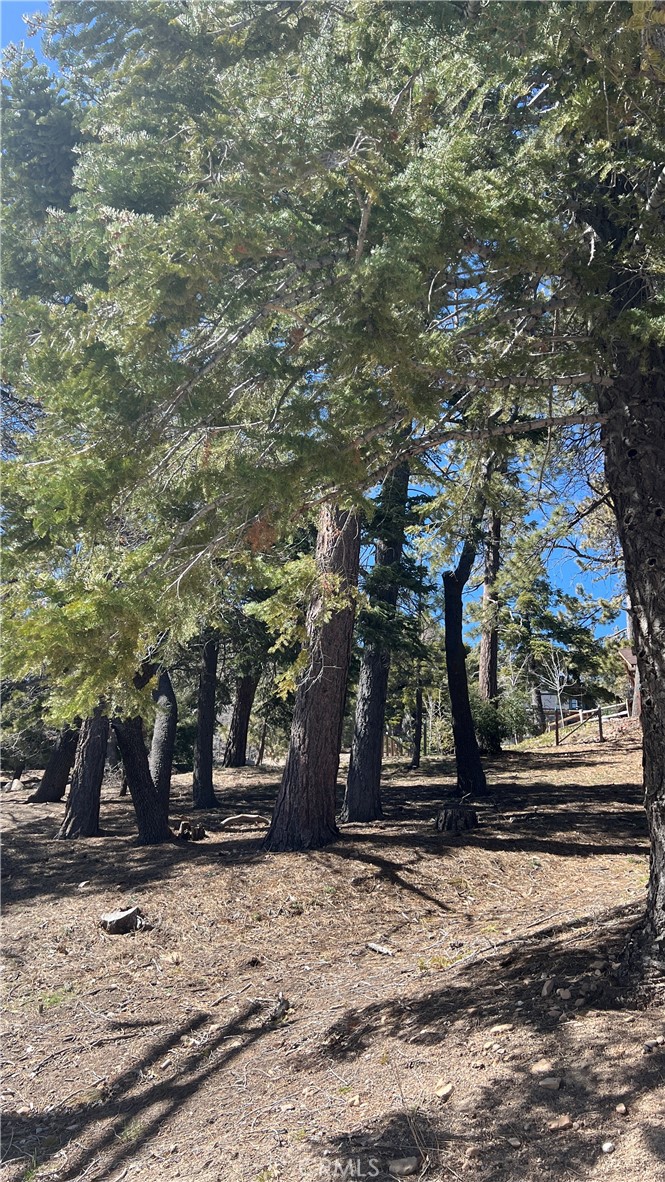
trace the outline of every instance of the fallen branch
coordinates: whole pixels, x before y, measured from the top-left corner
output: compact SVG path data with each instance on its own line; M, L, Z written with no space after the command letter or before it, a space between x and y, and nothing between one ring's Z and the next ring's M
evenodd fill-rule
M226 827L228 825L233 822L242 822L258 821L269 826L270 822L269 819L259 814L236 814L223 819L220 823L220 828Z

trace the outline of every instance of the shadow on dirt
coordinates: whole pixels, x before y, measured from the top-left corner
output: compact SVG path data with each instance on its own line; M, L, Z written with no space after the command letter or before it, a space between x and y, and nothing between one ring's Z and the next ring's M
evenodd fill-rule
M378 1179L388 1178L387 1159L412 1156L453 1173L482 1163L483 1179L536 1178L559 1182L562 1177L582 1177L605 1153L608 1140L619 1150L621 1137L632 1129L627 1116L616 1111L617 1103L623 1103L628 1114L664 1083L665 1048L658 1047L648 1054L631 1037L631 1013L624 1015L627 995L636 996L636 979L618 958L630 942L640 910L631 905L613 909L582 932L579 919L538 932L534 937L516 942L511 950L437 974L428 974L420 994L348 1009L323 1033L319 1048L304 1055L299 1067L305 1071L316 1059L344 1065L344 1073L352 1077L355 1065L394 1039L404 1050L390 1053L395 1077L394 1106L401 1109L326 1144L327 1155L340 1159L360 1158L366 1165L372 1157ZM445 1080L446 1042L473 1042L476 1086L434 1118L432 1100L410 1106L408 1069L418 1064L418 1047L434 1047L441 1051L441 1073ZM538 1035L534 1045L545 1048L552 1065L548 1074L560 1081L552 1090L531 1069L533 1058L511 1052L512 1031L519 1043L526 1030ZM665 1163L665 1131L655 1119L641 1123L641 1134L653 1155ZM615 1018L611 1034L603 1022L590 1025L598 1014L611 1012ZM617 1032L616 1020L623 1020L625 1034ZM544 998L544 980L553 982ZM446 1114L457 1134L446 1128Z
M103 1156L105 1177L110 1177L150 1142L164 1124L168 1123L198 1090L216 1074L226 1069L235 1058L266 1034L270 1027L261 1019L261 1005L252 1002L231 1022L207 1034L204 1028L213 1016L204 1012L177 1026L166 1036L153 1043L150 1049L113 1080L112 1090L106 1090L103 1085L66 1098L51 1109L28 1115L7 1109L4 1114L2 1160L4 1164L24 1158L27 1172L41 1164L61 1157L61 1151L80 1141L90 1126L99 1126L84 1150L78 1148L57 1171L58 1182L68 1182L93 1169L96 1162ZM170 1168L175 1168L179 1158L169 1153L167 1167L155 1161L155 1177L166 1177ZM175 1071L159 1070L167 1056L178 1049L178 1064ZM182 1055L182 1041L193 1049Z

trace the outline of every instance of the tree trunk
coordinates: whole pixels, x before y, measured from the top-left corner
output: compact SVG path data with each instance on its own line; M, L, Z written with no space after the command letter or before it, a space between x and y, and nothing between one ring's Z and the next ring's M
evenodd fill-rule
M193 808L215 808L219 803L214 793L213 776L213 744L216 716L216 685L219 642L214 639L207 639L203 645L202 662L199 683L197 718L197 729L194 756L193 787Z
M83 722L80 729L74 765L64 819L58 833L58 838L94 837L99 833L100 799L109 729L109 719L98 710Z
M410 471L408 464L401 464L384 482L379 503L374 567L368 579L369 607L378 613L377 627L366 638L362 655L356 703L354 729L345 796L341 816L344 821L366 822L381 818L382 810L380 789L387 694L391 655L390 627L394 619L400 585L400 565L404 541L405 521Z
M173 757L175 747L177 720L177 702L168 671L162 670L159 675L157 688L153 692L153 698L158 706L153 732L149 762L149 766L154 785L168 815Z
M481 699L495 703L498 696L498 597L496 591L496 582L500 565L501 515L493 510L491 517L491 531L486 543L483 596L483 611L479 661L479 691Z
M445 650L456 764L458 789L465 795L477 796L486 793L487 787L474 727L470 705L463 634L463 590L472 569L476 551L475 544L467 541L464 545L461 558L455 570L444 572Z
M547 723L540 690L538 686L534 684L530 690L531 705L537 734L543 734L547 727Z
M259 749L257 759L257 765L258 767L262 766L264 757L268 723L267 713L265 713L263 721Z
M246 752L248 731L251 713L259 678L255 673L245 675L237 680L236 695L223 762L224 767L236 768L246 766Z
M156 844L170 839L171 835L168 822L168 805L159 794L152 779L144 740L142 718L138 717L124 719L114 718L112 724L122 757L128 785L136 815L140 844Z
M270 827L264 844L266 849L275 851L319 848L336 839L338 832L335 820L336 789L354 614L353 594L357 584L360 546L360 524L356 514L325 504L320 513L316 552L318 580L307 614L308 665L298 685L287 760Z
M418 684L415 695L414 725L413 751L410 766L410 770L416 770L420 768L423 725L423 701L422 686Z
M63 797L65 793L69 776L75 760L79 734L79 729L65 727L59 735L53 748L37 791L28 798L28 802L42 803L47 802L59 802Z
M626 348L619 357L619 378L600 395L600 411L607 417L602 427L606 474L617 518L625 565L641 691L645 801L651 841L651 866L646 920L653 937L665 937L665 351L653 345L644 355L630 356Z
M108 769L113 772L119 771L121 764L121 759L118 748L115 733L111 727L107 747L107 754L106 761Z

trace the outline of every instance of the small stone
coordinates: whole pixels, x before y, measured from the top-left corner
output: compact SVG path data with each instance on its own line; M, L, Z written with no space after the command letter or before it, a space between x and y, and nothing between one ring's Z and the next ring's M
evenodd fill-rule
M591 967L595 970L601 970L607 967L607 960L599 958L592 962Z
M500 1034L508 1032L514 1029L514 1023L502 1023L493 1026L490 1030L490 1034Z
M570 989L566 988L561 988L557 990L557 994L563 1001L570 1000L572 995Z
M653 1039L647 1040L644 1044L644 1048L645 1052L649 1053L655 1049L660 1045L657 1039Z
M143 926L142 914L139 907L136 906L128 909L115 911L101 916L100 921L101 927L110 934L123 934L137 929Z
M446 1082L442 1079L440 1079L437 1084L435 1090L435 1095L444 1101L447 1101L450 1097L453 1091L454 1085L450 1082Z
M571 1128L573 1123L569 1115L562 1115L549 1122L547 1127L549 1131L559 1131Z
M548 1015L554 1018L559 1018L562 1014L561 1008L556 1007L552 1007L547 1010Z
M482 1061L476 1061L471 1064L472 1068L477 1069L484 1069L486 1064Z
M530 1070L531 1075L542 1076L551 1076L554 1070L554 1065L551 1060L545 1058L541 1058L531 1065Z
M614 1152L615 1146L612 1141L609 1140L602 1143L602 1152L606 1154L610 1154Z
M394 1176L409 1176L414 1174L418 1171L420 1163L420 1158L416 1156L406 1157L407 1158L394 1159L388 1162L388 1171Z
M620 1115L626 1115L628 1110L626 1105L622 1101L615 1106L615 1112Z
M575 1008L579 1008L583 1006L585 1003L585 998L581 997L577 997L574 1003Z
M554 1091L559 1089L561 1087L562 1081L560 1077L547 1077L539 1080L539 1086L545 1089Z
M549 997L552 993L554 989L555 983L555 978L548 978L544 983L542 987L541 994L544 997Z
M521 1148L521 1142L519 1138L515 1137L507 1137L508 1144L515 1148Z
M467 1148L465 1152L465 1157L468 1159L473 1159L481 1157L481 1150L479 1146L473 1145Z

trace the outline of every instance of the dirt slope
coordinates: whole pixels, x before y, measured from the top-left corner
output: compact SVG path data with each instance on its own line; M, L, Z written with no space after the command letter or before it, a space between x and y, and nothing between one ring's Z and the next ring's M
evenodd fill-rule
M17 792L4 794L4 933L5 965L4 1175L9 1182L28 1179L244 1182L352 1177L387 1179L390 1160L417 1157L417 1174L432 1180L468 1177L486 1182L563 1182L574 1179L640 1182L665 1178L665 1112L662 1008L644 1007L617 959L642 909L648 868L637 731L624 724L601 747L589 743L507 754L488 767L493 800L481 809L481 828L459 839L435 833L431 820L452 782L450 766L430 764L419 774L387 768L385 821L365 827L346 825L336 846L312 855L263 855L258 848L262 827L257 822L235 833L219 828L222 817L242 810L269 814L278 775L247 770L217 774L222 811L201 815L209 835L203 843L139 849L134 844L129 803L106 791L101 815L107 835L90 841L53 841L62 806L29 806ZM101 913L137 902L153 927L123 936L108 936L98 927ZM177 778L173 820L187 813L188 779Z

